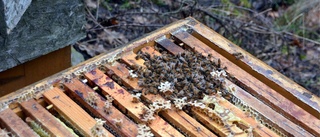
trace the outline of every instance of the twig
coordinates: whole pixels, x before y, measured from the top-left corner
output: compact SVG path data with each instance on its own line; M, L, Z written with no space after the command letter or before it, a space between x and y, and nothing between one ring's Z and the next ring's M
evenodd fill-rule
M244 29L248 31L255 32L253 33L267 34L274 34L274 32L270 32L265 30L253 27L245 27Z
M162 27L165 25L159 24L116 24L118 25L114 25L101 28L89 29L92 30L98 30L111 28L120 27L128 26L141 27Z
M94 23L103 29L103 31L109 35L111 35L110 31L106 29L104 29L104 28L101 24L97 22L97 19L96 21L94 17L88 8L86 6L85 8L87 11L90 17ZM121 40L116 39L114 40L120 45L124 44L120 41Z
M97 4L96 13L96 20L98 20L99 12L99 10L100 0L97 0Z
M233 6L232 7L246 11L248 11L250 13L254 14L254 17L258 17L256 18L258 19L263 23L270 28L271 28L272 24L269 20L265 19L261 14L265 13L266 12L271 10L272 9L268 9L259 13L251 9L240 6L232 5ZM230 7L231 5L212 5L214 6L210 6L206 9L210 9L218 7ZM253 20L249 20L248 22L249 22Z
M286 35L294 36L300 39L314 43L320 45L320 42L315 41L308 38L303 37L292 33L285 31L283 31L279 33L281 33L288 34Z
M123 14L122 15L131 15L131 14L161 14L159 12L127 12ZM120 14L121 15L121 14Z
M302 13L300 14L294 18L286 25L285 29L286 29L294 22L299 18L305 14Z
M292 36L296 36L296 37L305 41L311 42L320 45L320 42L318 42L314 40L297 35L290 32L284 31L277 31L270 29L273 27L269 27L259 26L255 24L251 24L250 22L250 26L255 28L253 29L248 29L248 27L246 27L246 30L251 31L256 33L267 34L276 34L278 36L282 36L284 34ZM204 9L198 8L198 10L215 19L222 24L221 20L220 18L226 19L226 20L234 22L236 21L244 24L248 24L248 23L237 20L236 20L221 16L221 17L217 17L217 16L212 14ZM237 5L236 7L238 7ZM251 11L250 9L249 11Z
M166 16L170 14L175 14L180 12L184 6L182 5L184 4L180 4L180 6L177 10L173 11L165 12L164 13L158 12L127 12L121 15L125 15L138 14L154 14L162 16ZM184 3L185 0L184 0L180 3Z
M183 6L183 4L185 0L183 0L180 5L179 9L178 9L174 11L166 12L160 15L163 16L170 14L174 14L180 12Z
M266 53L258 54L256 57L260 59L267 56L281 55L283 54L280 52L276 52L274 53Z
M77 43L77 44L81 44L86 43L97 41L100 39L96 38L94 39L89 39L84 41L78 42Z

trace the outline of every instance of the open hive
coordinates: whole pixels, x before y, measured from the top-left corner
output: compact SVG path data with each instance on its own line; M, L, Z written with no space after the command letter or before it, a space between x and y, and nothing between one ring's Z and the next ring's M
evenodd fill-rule
M269 137L280 136L320 136L320 115L319 98L290 80L229 41L192 18L188 18L169 25L119 49L96 57L74 67L52 76L1 98L0 126L1 130L0 135L33 136L151 136L250 136Z

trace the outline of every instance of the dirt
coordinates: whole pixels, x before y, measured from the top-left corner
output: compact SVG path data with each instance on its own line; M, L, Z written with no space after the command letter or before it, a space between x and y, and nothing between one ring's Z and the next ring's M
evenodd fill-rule
M82 53L85 59L87 59L120 46L170 23L191 16L208 26L274 68L315 94L320 96L320 27L317 28L317 22L312 18L311 13L317 16L320 15L318 10L313 10L305 11L305 20L310 19L313 25L312 31L308 30L310 23L306 25L296 23L300 16L283 26L278 25L281 20L281 17L285 15L287 9L292 5L284 2L274 3L265 3L262 5L255 5L251 7L246 7L247 3L235 0L227 3L223 3L219 1L199 0L198 2L191 0L180 1L176 0L139 0L135 1L119 0L113 0L103 1L98 6L96 1L86 0L87 22L86 29L87 33L87 37L75 44L74 48Z

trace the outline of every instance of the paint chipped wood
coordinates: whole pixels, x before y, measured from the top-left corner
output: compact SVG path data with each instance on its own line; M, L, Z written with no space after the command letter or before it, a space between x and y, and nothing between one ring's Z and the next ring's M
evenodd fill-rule
M94 126L96 123L95 119L93 118L87 113L71 99L65 94L64 94L62 90L58 88L53 88L53 89L44 93L43 95L45 99L48 103L53 104L54 108L58 113L75 127L82 134L86 136L91 136L91 130ZM104 131L110 136L114 136L106 130Z
M120 109L123 112L131 117L136 121L139 123L143 123L144 122L140 119L143 113L144 104L140 102L134 103L132 102L133 98L129 92L124 89L116 83L109 77L106 75L101 71L97 69L93 71L97 72L95 73L86 73L85 76L88 79L94 84L100 87L104 95L109 95L115 99L114 102ZM184 136L160 117L156 115L154 121L153 119L149 125L151 129L156 136ZM107 84L105 84L109 82L113 82L113 86L111 86ZM165 126L158 126L160 125L167 125Z
M122 136L137 136L138 132L137 125L133 122L116 108L111 104L109 108L105 108L105 104L108 100L96 93L93 89L81 82L77 79L73 79L70 83L66 83L64 84L66 88L68 93L72 96L74 100L76 100L82 105L86 107L90 112L91 113L97 117L101 118L107 122L108 126L114 130L118 134ZM91 105L86 102L89 93L95 93L95 94L97 98L96 105L97 106L93 107ZM122 120L122 124L118 125L115 120Z
M162 111L159 114L176 126L184 132L191 136L195 136L199 135L204 136L209 136L214 137L215 135L208 130L195 120L184 112L182 111L177 111L172 108L174 110ZM108 66L106 66L108 70L113 70L114 74L122 78L121 80L126 81L127 85L132 88L139 89L141 89L141 87L137 86L137 78L132 79L128 79L129 73L125 66L121 65L118 63L112 67ZM149 102L153 102L160 99L165 99L161 96L159 95L155 95L149 94L147 95L142 95L142 97L145 101ZM117 69L121 69L123 71L117 71ZM149 55L153 56L153 53ZM157 54L160 55L160 54L161 53Z
M56 118L37 102L35 100L31 99L32 100L26 101L21 103L21 106L25 114L33 120L43 128L47 132L52 136L68 136L72 137L73 136L71 132L67 129L60 123L56 119Z
M235 97L239 99L239 100L243 103L238 105L247 105L247 107L251 107L252 108L264 117L266 118L264 119L260 119L265 122L268 121L268 123L272 123L282 130L286 135L291 136L295 135L308 136L312 136L312 135L304 130L298 125L297 125L281 115L281 114L277 113L271 108L264 104L260 101L248 93L238 86L227 79L226 80L226 86L236 87L235 88L235 92L233 93ZM170 49L166 46L164 46L167 42L171 41L166 39L161 39L161 41L157 41L162 47L169 51L169 50L175 55L180 52L184 52L184 49L181 48L177 45L173 43L170 44ZM248 110L243 110L248 113L254 110L249 110L249 108L246 109ZM167 41L165 42L161 42L162 40ZM279 121L283 121L281 122L279 124ZM173 49L175 49L176 50L171 50ZM260 117L262 116L257 116Z
M23 117L26 115L33 119L26 110L22 110L16 102L22 94L28 92L36 87L46 87L35 93L37 94L36 101L44 106L48 103L53 105L49 112L53 110L61 113L63 109L68 108L68 105L57 107L58 101L51 103L45 95L45 102L41 99L43 92L47 90L51 94L52 90L60 90L60 93L65 96L62 90L55 88L50 90L51 86L58 87L64 76L79 75L83 70L89 81L90 86L97 85L97 91L92 91L91 87L89 92L100 92L101 88L103 95L109 94L115 97L114 106L114 110L123 113L117 115L130 118L135 122L131 127L135 128L136 123L143 123L140 116L143 103L131 104L132 97L124 88L135 89L140 89L137 78L130 78L128 70L129 67L143 66L144 60L135 57L138 52L146 52L153 55L162 56L152 47L157 46L162 46L169 54L177 54L188 48L205 55L211 54L216 58L220 58L222 66L227 66L227 73L234 75L234 80L226 80L227 85L233 85L237 90L231 95L236 99L238 99L256 113L249 113L245 109L241 110L242 107L229 100L228 101L221 97L218 97L221 101L219 105L229 110L243 121L229 128L237 134L234 136L247 136L243 129L246 123L253 127L254 135L259 136L272 136L279 130L289 136L319 136L319 121L320 119L319 110L320 99L311 93L254 57L218 34L192 18L179 21L152 33L149 35L112 52L101 55L51 77L6 96L0 98L0 106L5 107L8 103L14 113L11 115L17 115ZM157 136L183 136L177 129L191 136L196 136L198 132L202 136L216 134L220 136L228 136L230 132L215 120L200 112L196 109L192 107L191 112L177 111L173 109L168 111L160 111L155 120L149 123L152 132ZM91 120L97 116L103 118L99 109L90 109L87 103L83 101L88 92L83 90L76 92L76 88L68 87L65 92L71 101L78 101L76 105L83 113L87 113L81 107L85 108L91 114L96 116L87 116ZM147 95L142 97L142 101L147 104L162 97L158 95ZM100 74L99 70L85 73L100 65L106 66L106 74L111 77L107 80L104 74ZM128 132L123 129L115 130L119 134L131 136L137 133L132 128L132 135L130 128ZM85 126L80 127L82 122L76 121L85 119L76 118L72 124L76 128L85 128ZM252 114L259 113L263 121L267 121L265 125L259 125L259 119ZM69 83L64 85L70 84L81 89L86 84L74 82L77 84ZM116 59L121 59L111 63L105 64L110 57L113 57L117 55ZM81 116L72 116L68 111L68 115L64 114L62 115L66 117L83 117ZM117 78L112 76L118 76L119 83L114 82L111 78ZM108 126L114 127L115 123L106 122ZM238 58L234 55L238 54L242 54L243 58ZM102 97L97 104L99 108L103 99ZM269 129L277 129L272 131Z
M201 53L202 55L206 56L210 53L213 56L220 59L222 66L225 66L229 69L225 70L230 74L234 76L238 81L243 84L240 85L244 87L252 94L256 95L260 99L264 101L270 105L278 111L282 112L287 117L305 128L310 132L315 133L319 135L320 127L315 125L320 125L320 120L313 115L301 108L296 104L292 102L288 99L284 97L276 91L269 87L267 85L240 68L240 67L231 62L226 58L209 47L204 43L194 37L190 34L184 31L180 31L179 33L174 33L173 35L188 46L192 48L197 52Z
M5 128L5 129L13 134L13 135L21 137L38 137L38 136L23 120L19 117L10 109L7 109L0 112L0 123L1 127Z

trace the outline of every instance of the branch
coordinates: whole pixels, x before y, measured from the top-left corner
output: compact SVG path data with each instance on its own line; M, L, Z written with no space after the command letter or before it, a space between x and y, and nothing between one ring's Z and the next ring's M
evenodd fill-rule
M128 26L139 27L162 27L165 25L161 24L116 24L118 25L113 25L105 27L100 28L90 29L91 30L97 30L106 29L120 27Z

